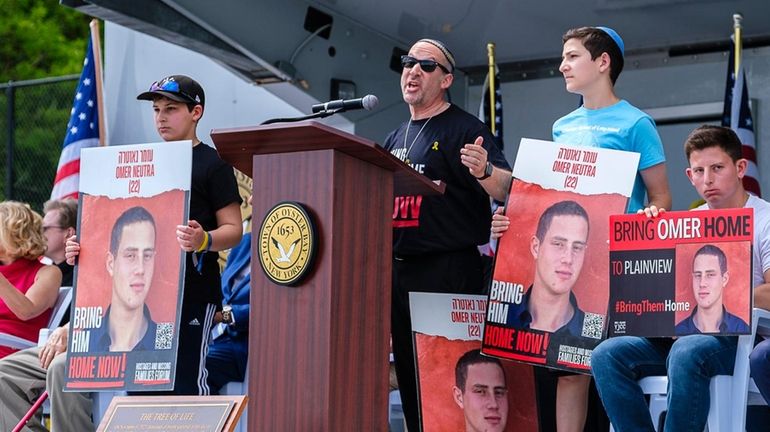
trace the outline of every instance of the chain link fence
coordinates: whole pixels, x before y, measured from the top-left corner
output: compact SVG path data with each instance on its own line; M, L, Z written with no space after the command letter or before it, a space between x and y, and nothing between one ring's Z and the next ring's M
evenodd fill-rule
M2 135L0 149L0 199L27 202L38 212L42 212L42 204L50 198L51 190L55 176L77 83L78 75L23 81L13 81L0 85L0 131Z

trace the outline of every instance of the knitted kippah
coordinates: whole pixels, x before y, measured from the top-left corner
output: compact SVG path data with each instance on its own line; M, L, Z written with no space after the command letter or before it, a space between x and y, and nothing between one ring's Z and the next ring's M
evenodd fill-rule
M416 42L422 42L430 44L436 47L443 53L450 64L451 68L451 71L453 71L456 65L454 57L450 50L446 46L443 42L433 39L426 38L422 39Z

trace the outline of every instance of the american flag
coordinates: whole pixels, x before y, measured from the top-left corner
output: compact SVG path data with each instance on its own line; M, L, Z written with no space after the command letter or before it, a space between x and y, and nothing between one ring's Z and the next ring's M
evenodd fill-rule
M80 166L80 149L97 146L99 142L99 127L97 101L97 89L93 47L90 39L88 49L74 99L61 154L51 195L51 199L62 199L68 197L77 198Z
M733 41L730 51L722 121L722 125L734 130L743 144L742 149L743 157L748 160L748 168L743 180L744 189L758 196L761 196L757 162L754 130L747 85L745 78L745 72L741 61L737 75L735 71L735 44Z

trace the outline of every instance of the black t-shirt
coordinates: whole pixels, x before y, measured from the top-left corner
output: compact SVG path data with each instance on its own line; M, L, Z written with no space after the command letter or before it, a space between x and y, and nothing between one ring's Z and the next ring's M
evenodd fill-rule
M191 193L189 215L189 219L198 221L205 231L210 231L217 228L216 212L230 204L242 202L238 190L237 184L232 167L220 158L216 150L203 142L193 147L192 166ZM184 302L207 303L220 304L222 297L219 266L217 260L219 256L216 252L203 253L203 261L202 272L198 272L192 258L193 253L186 253L186 269L184 295Z
M432 180L441 180L447 184L444 196L399 196L395 198L393 218L394 236L394 253L404 255L414 255L432 252L456 251L487 243L489 238L491 217L489 196L460 160L460 150L466 143L473 143L479 135L484 139L483 147L488 151L488 159L494 166L511 170L502 153L494 143L494 139L486 124L452 104L448 109L431 118L404 123L386 138L384 148Z
M68 265L66 260L56 265L60 270L62 274L61 286L64 287L73 285L73 274L74 266Z
M60 270L62 274L62 279L61 286L64 287L73 285L73 274L74 266L68 265L66 260L56 265ZM68 323L70 319L70 308L67 308L64 314L60 323L54 323L57 325L62 325Z

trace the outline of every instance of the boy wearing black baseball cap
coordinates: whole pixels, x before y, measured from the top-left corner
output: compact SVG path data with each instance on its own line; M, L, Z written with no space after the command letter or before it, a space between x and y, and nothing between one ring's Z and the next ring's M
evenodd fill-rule
M137 100L147 100L152 101L156 99L161 95L172 100L188 104L205 106L205 95L203 89L196 81L189 77L184 75L172 75L153 83L148 91L144 92L137 96Z
M158 132L164 141L183 140L192 140L195 148L200 142L196 134L197 124L203 114L205 103L205 95L201 86L192 78L182 75L172 75L152 83L149 90L138 95L136 99L152 101L155 112L155 125ZM176 108L187 108L177 112Z
M209 395L209 390L206 380L207 373L205 366L209 335L214 323L215 312L221 308L222 299L221 282L217 251L229 249L240 242L242 231L240 205L241 201L232 167L222 160L214 148L204 144L197 137L196 129L204 110L205 96L203 88L192 78L182 75L171 75L151 84L149 90L138 95L136 99L152 101L156 129L164 141L191 140L193 146L189 217L187 225L177 225L176 236L180 247L187 252L182 312L179 330L179 339L175 383L173 394L186 395ZM79 247L72 237L68 242L68 246L77 245L72 252L67 252L67 261L73 263Z
M200 142L196 133L197 125L203 114L205 103L204 90L196 81L186 75L171 75L153 83L148 90L138 95L136 99L152 101L156 129L164 141L191 140L193 147L190 210L188 224L177 226L176 236L181 248L187 252L183 307L179 335L179 345L174 393L189 395L208 395L209 391L206 381L205 359L208 348L207 342L216 310L221 309L222 295L217 251L228 249L238 244L242 234L240 206L241 201L232 167L221 159L214 148Z

